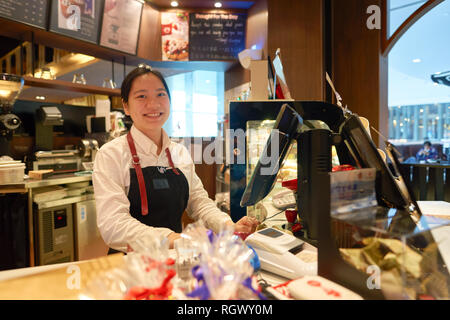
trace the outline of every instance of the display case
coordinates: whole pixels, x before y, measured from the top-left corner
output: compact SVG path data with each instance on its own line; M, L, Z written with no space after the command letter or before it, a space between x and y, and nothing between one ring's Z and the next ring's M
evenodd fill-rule
M415 223L408 212L376 206L369 208L355 210L349 213L343 213L332 215L331 222L332 236L335 240L341 257L344 261L359 271L370 275L366 282L367 289L380 289L386 299L450 299L450 275L448 269L450 262L450 220L424 215Z
M266 198L255 205L247 207L247 215L254 217L260 221L262 221L267 217L272 215L280 211L272 205L273 197L274 195L286 190L288 190L282 186L282 182L285 181L297 178L297 145L295 141L290 146L285 159L278 173L275 185ZM248 184L257 164L269 138L276 120L253 120L251 121L247 121L246 126L247 141L246 142L246 183ZM283 215L279 215L277 222L287 222Z

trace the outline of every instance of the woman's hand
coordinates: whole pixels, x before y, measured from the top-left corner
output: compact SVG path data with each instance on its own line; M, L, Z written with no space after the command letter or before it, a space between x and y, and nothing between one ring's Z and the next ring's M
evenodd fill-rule
M259 224L258 220L252 217L246 216L244 216L244 217L234 224L235 228L235 232L250 233L248 234L255 232Z
M173 233L169 234L167 238L168 238L169 242L169 249L173 249L174 247L174 241L182 237L181 236L179 233L171 232Z

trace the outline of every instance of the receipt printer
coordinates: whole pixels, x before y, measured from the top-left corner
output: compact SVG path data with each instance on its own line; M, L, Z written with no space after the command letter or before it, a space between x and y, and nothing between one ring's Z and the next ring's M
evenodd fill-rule
M293 279L307 275L317 275L317 260L312 262L308 262L301 258L302 250L303 252L304 241L286 233L280 231L273 228L265 228L250 235L246 238L245 242L255 250L259 258L262 269L289 279Z

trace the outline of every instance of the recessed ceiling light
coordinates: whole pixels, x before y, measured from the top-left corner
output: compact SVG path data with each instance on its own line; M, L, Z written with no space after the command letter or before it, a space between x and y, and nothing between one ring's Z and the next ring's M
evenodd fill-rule
M179 5L177 1L172 1L171 4L172 7L178 7L178 5Z
M217 2L213 5L217 8L221 8L222 7L222 3L221 2Z
M422 60L418 58L411 61L414 63L420 63L421 61Z
M45 96L36 96L35 98L39 100L45 100Z

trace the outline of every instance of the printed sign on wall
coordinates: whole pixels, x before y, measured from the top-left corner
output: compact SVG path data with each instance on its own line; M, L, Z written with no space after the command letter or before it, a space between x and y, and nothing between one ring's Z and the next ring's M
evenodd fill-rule
M6 0L0 0L0 17L2 17L34 26L45 29L47 24L47 20L48 0L30 0L26 1Z
M173 61L185 61L189 60L189 15L185 12L161 12L161 27L162 49L162 56L164 61L172 60Z
M189 30L190 36L189 38L190 48L189 52L190 60L230 60L237 59L238 53L245 49L245 38L246 14L229 14L207 13L191 13L189 19Z
M135 0L123 0L119 1L115 0L106 0L103 15L103 20L100 41L100 45L131 54L136 54L141 17L142 10L143 6L142 2Z
M72 37L78 39L96 43L98 42L100 16L100 12L104 2L100 0L53 0L51 6L50 31L51 31Z

